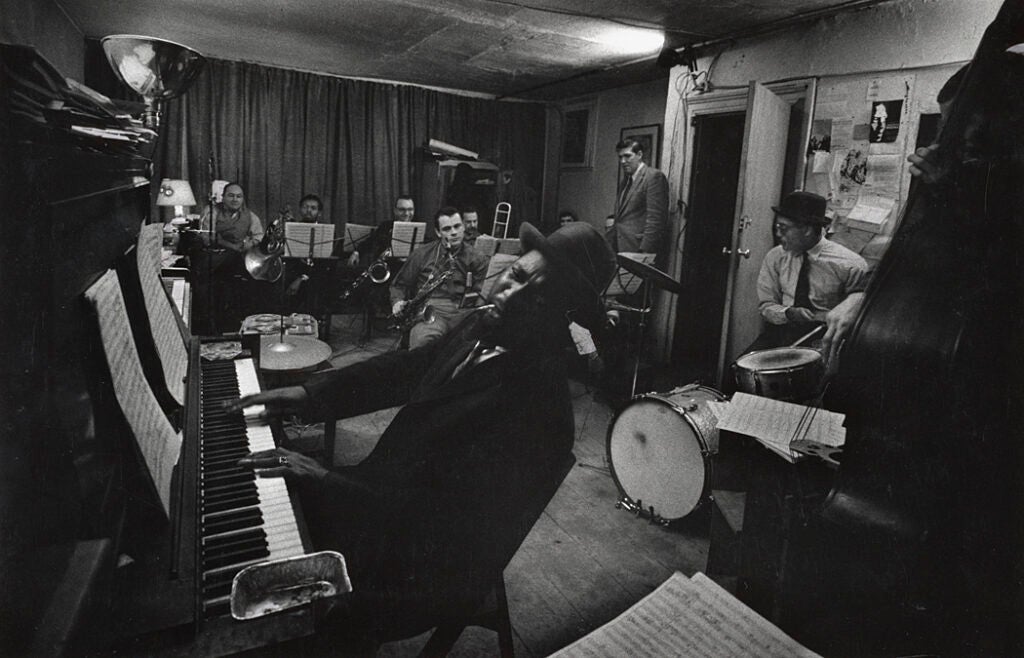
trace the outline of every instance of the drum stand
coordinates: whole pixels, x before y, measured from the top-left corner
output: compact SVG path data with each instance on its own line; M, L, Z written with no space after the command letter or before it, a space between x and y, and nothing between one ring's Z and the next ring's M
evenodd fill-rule
M630 394L630 399L635 398L642 349L643 348L647 322L647 315L651 312L649 286L646 280L642 284L643 291L641 308L635 310L640 314L637 343L635 349L635 355Z

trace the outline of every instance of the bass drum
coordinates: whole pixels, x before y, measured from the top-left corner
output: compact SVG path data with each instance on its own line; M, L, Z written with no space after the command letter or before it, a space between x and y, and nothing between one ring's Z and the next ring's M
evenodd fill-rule
M665 523L684 517L698 506L710 486L711 456L718 452L717 421L707 402L726 400L720 391L697 385L690 385L661 394L651 393L639 396L617 414L609 428L607 440L607 452L611 473L622 496L618 506Z

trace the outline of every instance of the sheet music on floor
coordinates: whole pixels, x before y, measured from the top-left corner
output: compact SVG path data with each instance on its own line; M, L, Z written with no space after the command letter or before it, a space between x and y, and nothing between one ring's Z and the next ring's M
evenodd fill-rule
M605 296L618 296L635 294L643 282L642 278L629 272L620 266L617 272L605 292ZM629 252L620 252L619 255L624 256L636 261L653 266L656 254L651 253Z
M173 428L161 409L144 376L131 332L125 305L116 272L109 270L85 292L85 296L95 309L104 350L112 379L115 396L134 436L165 512L169 518L172 473L180 452L182 437Z
M333 252L335 226L331 224L322 224L299 222L285 222L286 255L290 257L311 258L329 258Z
M162 368L166 387L178 405L184 406L185 396L185 381L188 365L188 356L184 341L174 316L175 312L160 279L162 260L161 248L163 236L162 224L144 224L140 230L136 252L137 268L152 335Z
M398 258L404 258L408 256L414 248L426 241L426 223L422 222L413 222L395 221L393 224L391 248L392 248L392 256Z
M818 408L766 398L737 391L723 411L716 428L752 437L790 462L794 462L803 455L792 449L791 445L794 441L816 444L829 447L841 447L845 442L845 429L843 425L845 415Z
M628 655L632 658L704 658L711 656L738 658L812 658L820 656L801 645L699 571L691 579L676 571L655 590L616 618L565 648L553 654L550 658L584 658Z

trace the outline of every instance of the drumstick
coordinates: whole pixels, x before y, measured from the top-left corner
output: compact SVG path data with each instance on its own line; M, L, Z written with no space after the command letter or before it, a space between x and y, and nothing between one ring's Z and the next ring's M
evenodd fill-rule
M825 329L825 325L820 325L814 329L803 336L788 347L793 348L798 346L805 341L811 338L818 333L824 329Z

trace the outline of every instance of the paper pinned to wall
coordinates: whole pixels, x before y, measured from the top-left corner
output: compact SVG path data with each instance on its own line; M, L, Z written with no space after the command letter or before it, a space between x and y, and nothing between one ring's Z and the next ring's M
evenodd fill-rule
M885 196L895 197L899 196L901 176L903 169L903 158L897 154L869 154L867 158L867 174L865 182L865 188L870 189L873 193Z
M847 222L850 227L877 233L881 232L896 205L896 199L870 194L862 194L859 198L857 203L847 216Z
M831 125L831 147L833 151L850 149L853 138L853 119L849 117L833 118Z

